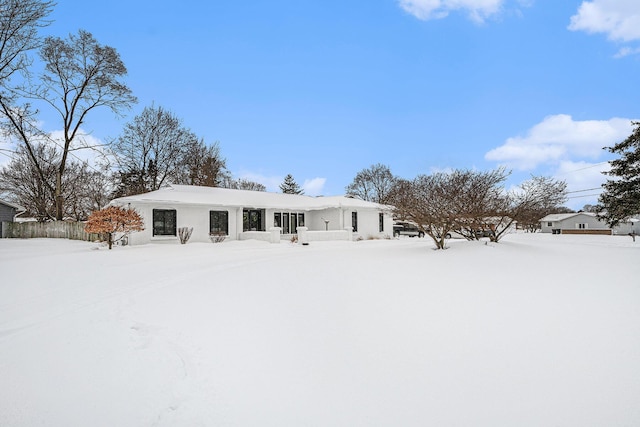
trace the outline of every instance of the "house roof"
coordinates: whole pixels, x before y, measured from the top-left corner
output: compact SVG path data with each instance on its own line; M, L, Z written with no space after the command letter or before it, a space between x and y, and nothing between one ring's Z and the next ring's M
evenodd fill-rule
M538 221L545 222L552 222L561 221L580 215L584 215L592 217L596 217L596 213L584 212L576 212L572 213L552 214L551 213Z
M331 208L351 208L390 209L390 206L364 201L360 199L344 196L317 197L301 195L220 188L171 184L158 190L147 193L119 198L112 201L111 204L142 203L171 203L197 205L236 207L267 208L295 210L319 210Z
M0 204L3 204L7 206L15 209L20 212L23 212L27 210L23 207L19 205L8 202L0 199Z

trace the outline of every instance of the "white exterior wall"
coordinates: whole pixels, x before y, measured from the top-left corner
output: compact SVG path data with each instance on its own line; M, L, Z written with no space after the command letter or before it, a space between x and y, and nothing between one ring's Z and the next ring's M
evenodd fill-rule
M578 224L586 224L586 229L591 230L601 230L610 228L605 222L599 221L595 216L580 213L560 221L553 221L551 226L548 225L548 221L541 221L541 232L551 233L553 229L578 229Z
M154 209L176 210L176 228L187 227L192 227L193 231L189 242L210 242L209 235L210 223L209 225L210 211L227 211L229 220L227 240L238 240L249 237L242 235L243 221L243 208L165 203L130 203L131 208L135 208L142 217L145 224L145 231L133 233L129 236L129 244L136 245L151 243L179 243L178 236L153 236L153 226L152 222ZM305 217L305 225L309 231L325 231L325 219L329 220L329 230L342 232L347 228L351 229L351 212L358 211L358 232L353 234L353 239L383 238L393 234L393 218L385 212L383 233L379 231L379 209L354 209L334 208L316 211L307 211L280 209L265 209L264 218L265 232L273 227L275 212L304 213ZM343 234L339 234L341 240Z
M307 214L307 220L306 225L310 231L322 231L326 230L326 226L325 219L329 221L328 230L344 230L344 221L341 214L341 209L327 209L325 210L312 211Z
M564 220L562 223L563 224L561 228L566 229L578 229L578 224L586 224L586 229L594 230L603 229L609 229L610 227L604 222L600 221L596 218L589 215L579 214L575 216Z
M344 211L345 228L353 226L352 221L352 212L357 212L357 232L353 233L355 239L384 238L393 236L393 220L391 216L385 213L384 216L383 231L380 233L379 220L379 215L382 211L375 209L353 209Z
M137 212L141 215L144 221L145 227L144 231L132 233L129 237L129 244L136 245L151 243L179 243L178 236L153 236L153 226L152 222L154 209L167 209L176 211L176 228L187 227L193 227L193 232L189 242L210 242L209 235L210 226L209 221L210 216L209 212L213 210L218 211L227 211L229 219L229 234L227 238L231 240L237 240L242 229L242 210L235 208L209 207L198 205L180 205L178 206L166 203L161 203L152 205L148 204L135 204L131 203L131 208L135 208ZM239 210L240 230L238 231L237 224L238 210Z

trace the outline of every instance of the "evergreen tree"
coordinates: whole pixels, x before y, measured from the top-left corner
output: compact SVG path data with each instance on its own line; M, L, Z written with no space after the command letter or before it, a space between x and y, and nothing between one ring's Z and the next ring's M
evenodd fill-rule
M611 170L604 173L618 179L607 180L602 186L605 191L599 196L599 204L595 207L599 218L604 220L612 227L629 217L640 213L640 122L632 122L635 128L631 135L623 141L611 147L606 147L609 152L619 154L620 158L610 161Z
M283 183L279 186L283 193L288 194L304 194L303 190L296 182L291 174L288 174L284 179Z

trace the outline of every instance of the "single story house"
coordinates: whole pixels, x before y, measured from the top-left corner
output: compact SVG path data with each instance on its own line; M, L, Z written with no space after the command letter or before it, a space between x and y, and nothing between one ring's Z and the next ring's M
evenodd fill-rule
M212 235L222 235L231 240L259 239L276 243L282 240L289 240L295 235L303 242L314 240L349 240L390 237L393 233L392 207L345 196L319 197L289 194L184 185L169 185L156 191L115 199L109 204L135 209L144 219L145 231L130 234L128 243L134 245L156 242L178 242L177 229L184 227L193 228L190 242L209 242Z
M606 223L598 219L595 213L585 212L578 212L576 213L550 214L541 219L541 230L543 233L566 234L588 234L625 235L634 232L640 235L640 221L637 219L631 219L621 223L617 226L613 228L609 227Z
M4 238L6 232L5 227L2 223L9 222L14 222L17 215L24 212L25 210L24 208L18 205L2 200L0 200L0 236Z

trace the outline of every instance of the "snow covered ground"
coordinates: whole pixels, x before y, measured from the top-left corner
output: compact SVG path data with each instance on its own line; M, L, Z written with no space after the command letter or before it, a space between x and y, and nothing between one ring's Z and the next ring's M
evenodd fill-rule
M516 234L507 236L500 244L454 240L447 251L435 251L427 238L352 242L315 242L307 246L246 241L215 244L159 245L105 249L89 243L63 240L0 240L0 426L581 426L640 426L640 244L627 237Z

